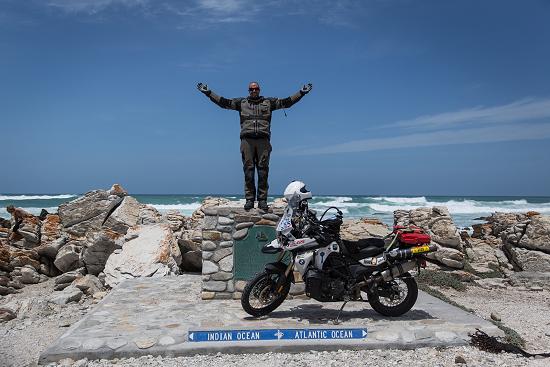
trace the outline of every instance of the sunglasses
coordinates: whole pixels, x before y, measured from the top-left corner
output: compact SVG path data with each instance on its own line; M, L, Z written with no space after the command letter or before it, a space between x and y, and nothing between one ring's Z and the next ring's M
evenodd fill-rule
M254 91L258 91L261 89L259 88L249 88L250 93L251 92Z

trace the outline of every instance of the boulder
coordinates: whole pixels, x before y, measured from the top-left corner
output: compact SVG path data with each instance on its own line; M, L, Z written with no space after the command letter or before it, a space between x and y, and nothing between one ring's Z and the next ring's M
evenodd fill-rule
M33 250L17 249L13 249L10 254L10 265L15 268L18 267L22 267L26 265L32 266L36 270L40 269L39 255Z
M2 307L0 307L0 322L4 322L9 321L16 318L17 316L15 312L8 308Z
M437 244L439 250L435 253L429 254L428 257L450 267L460 269L464 267L464 256L462 252L464 244L459 231L453 221L447 208L442 206L437 206L430 208L425 207L412 210L398 210L394 212L394 224L405 226L414 225L422 228L431 236L432 242Z
M180 266L183 271L192 272L197 272L201 271L202 267L202 251L198 250L199 251L189 251L182 254L182 261Z
M546 216L538 215L531 218L527 226L523 235L518 242L518 246L524 248L541 251L550 254L550 216Z
M140 205L138 223L146 225L160 223L162 217L160 213L156 208L143 204Z
M383 237L387 235L390 231L387 225L376 219L360 218L362 219L353 219L345 220L341 227L341 235L342 239L346 240L355 241L361 239L372 237Z
M426 257L430 259L435 260L440 263L449 267L456 269L462 269L464 266L464 255L460 250L444 247L436 244L438 250L435 252L427 254Z
M119 184L113 184L109 191L107 192L111 195L115 195L120 197L124 197L128 195L128 192Z
M506 213L496 212L485 218L487 222L491 224L492 228L492 236L499 236L501 232L502 232L515 225L520 222L524 221L529 218L526 215L518 213Z
M54 292L52 296L50 296L49 301L56 304L61 305L67 304L71 302L77 302L82 298L83 294L81 290L74 286L70 285L63 290L58 292Z
M172 210L167 212L163 215L162 220L163 222L168 224L170 228L173 232L177 232L178 231L184 227L187 221L186 217L177 211Z
M490 242L477 238L468 238L466 242L468 246L465 251L469 262L477 273L492 273L496 267L504 267L508 269L512 269L511 265L503 255L501 249L501 241L497 247Z
M506 252L512 262L518 270L532 272L550 272L550 255L540 251L536 251L513 246L509 243L505 243Z
M36 216L28 215L24 217L22 222L17 232L21 238L13 243L14 246L23 248L27 249L31 249L37 246L40 242L41 224L40 220Z
M83 243L79 241L71 241L60 249L54 261L54 265L62 272L65 272L77 269L77 268L81 267L80 255L82 251Z
M122 247L122 234L113 231L109 229L99 231L89 232L88 236L80 256L81 261L86 268L89 274L97 275L102 272L109 257L114 251L116 249ZM124 199L130 198L129 196Z
M122 201L122 197L102 190L95 190L85 194L85 195L67 203L61 204L58 211L64 230L75 237L81 237L85 236L87 231L91 229L99 229L111 213Z
M90 274L84 275L86 276L76 278L71 285L79 289L86 294L92 296L96 293L102 291L103 285L99 279L95 276Z
M55 266L52 259L47 257L41 257L40 260L40 267L41 268L37 269L40 273L49 277L54 277L60 274L59 270L55 267Z
M40 276L36 270L32 267L28 265L27 265L21 268L21 282L25 284L36 284L40 282Z
M181 262L181 254L177 244L168 225L164 224L155 224L153 225L141 225L131 229L129 232L137 233L138 237L130 240L124 244L121 250L115 251L108 259L104 271L106 284L111 287L115 286L125 279L140 277L159 277L179 273L178 267Z
M40 247L46 246L56 241L63 236L61 231L62 227L61 222L59 215L55 214L48 214L42 222L41 229L41 240Z
M55 284L54 289L57 290L61 290L67 287L68 286L76 279L83 276L86 272L86 269L82 267L82 268L67 272L56 277L55 280Z
M122 234L126 234L129 228L138 224L139 220L140 209L140 205L138 201L134 198L130 196L126 196L122 201L118 207L113 211L103 225L105 227L110 229L115 232Z
M55 259L61 247L62 247L68 242L68 238L64 235L52 241L43 244L33 249L40 255L51 259Z

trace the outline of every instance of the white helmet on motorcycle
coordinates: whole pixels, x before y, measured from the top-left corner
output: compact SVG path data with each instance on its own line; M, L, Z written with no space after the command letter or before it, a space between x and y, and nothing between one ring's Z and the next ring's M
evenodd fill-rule
M303 200L312 199L312 193L308 190L307 190L306 186L303 182L299 181L292 181L286 188L284 192L284 196L289 204L293 207Z

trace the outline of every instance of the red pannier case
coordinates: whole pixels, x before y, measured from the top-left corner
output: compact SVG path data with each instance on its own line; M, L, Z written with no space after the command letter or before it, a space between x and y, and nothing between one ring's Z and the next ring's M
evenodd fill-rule
M423 229L419 227L410 225L412 226L394 226L394 233L398 236L398 240L403 244L409 245L411 246L416 245L420 245L429 244L431 241L431 237L425 233Z

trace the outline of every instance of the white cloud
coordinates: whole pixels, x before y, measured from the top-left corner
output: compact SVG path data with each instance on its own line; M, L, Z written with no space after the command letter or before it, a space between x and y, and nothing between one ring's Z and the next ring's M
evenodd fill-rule
M298 149L288 150L284 153L288 155L309 155L343 153L363 152L385 150L433 146L497 142L531 140L545 139L550 138L550 123L526 123L522 124L493 125L485 127L453 130L448 130L409 134L389 137L357 140L344 143L315 148Z
M122 5L128 7L133 7L146 5L150 0L50 0L47 4L53 7L59 8L69 13L80 13L95 14L102 11L111 6L116 5Z
M505 105L490 107L486 107L480 106L472 108L456 111L433 115L427 115L408 120L404 120L383 126L386 127L421 128L429 128L427 129L453 127L463 124L474 123L478 124L499 123L507 123L519 121L527 121L550 117L550 99L523 99Z

